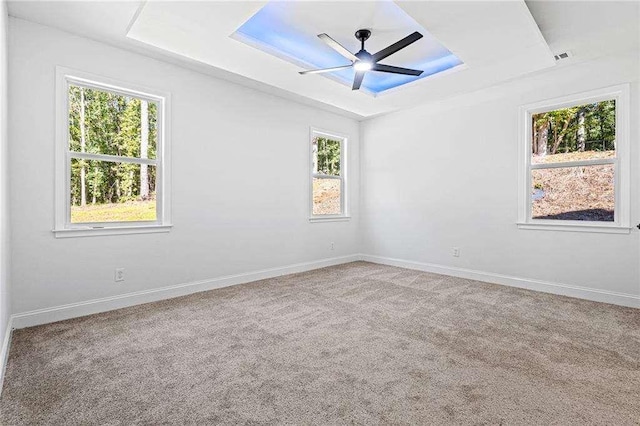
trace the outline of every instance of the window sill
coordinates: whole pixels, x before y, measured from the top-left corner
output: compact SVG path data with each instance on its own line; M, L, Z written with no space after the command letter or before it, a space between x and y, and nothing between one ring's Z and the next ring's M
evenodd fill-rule
M309 218L309 222L313 223L328 222L343 222L350 221L351 217L349 216L331 216L327 217L311 217Z
M518 222L517 225L519 229L532 230L557 231L570 232L604 233L617 234L629 234L632 228L615 225L602 225L580 224L568 224L546 223L528 223Z
M132 234L165 233L169 232L173 225L138 225L136 226L119 226L115 227L93 228L88 227L86 228L62 229L54 229L53 232L56 238L92 237L99 236L125 235Z

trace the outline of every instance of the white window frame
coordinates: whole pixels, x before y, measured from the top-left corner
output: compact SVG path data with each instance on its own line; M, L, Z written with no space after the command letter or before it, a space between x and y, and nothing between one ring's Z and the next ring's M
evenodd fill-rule
M109 235L169 232L171 228L170 189L171 184L170 163L170 94L165 92L88 73L58 66L56 70L56 144L55 167L55 220L53 232L56 238L79 237ZM156 159L146 159L87 153L73 152L69 149L68 108L68 91L70 85L110 92L145 100L156 103L158 107L157 128L157 148ZM152 165L156 167L156 221L71 223L70 196L70 166L72 157L90 160L120 162Z
M309 222L316 222L346 221L350 220L347 189L348 175L347 159L348 137L345 135L312 127L310 129L309 148ZM313 178L339 179L341 183L341 213L333 215L313 215ZM314 159L313 144L313 139L318 136L340 141L340 176L337 176L314 173L313 164Z
M608 233L630 233L630 171L629 124L630 105L629 100L629 83L543 101L522 106L519 112L519 191L518 228L523 229ZM612 99L616 100L616 135L615 144L616 154L615 158L555 163L550 167L568 167L613 164L615 172L614 176L615 206L613 222L579 221L548 219L532 219L531 183L532 169L550 168L548 164L536 165L531 163L532 125L532 115L539 113Z

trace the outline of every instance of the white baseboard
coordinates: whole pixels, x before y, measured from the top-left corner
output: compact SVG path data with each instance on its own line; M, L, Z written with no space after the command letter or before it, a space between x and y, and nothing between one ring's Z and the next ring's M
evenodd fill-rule
M295 273L361 260L370 262L488 282L498 284L572 297L636 308L640 308L640 296L613 292L539 280L511 276L481 271L364 254L346 256L326 259L205 280L146 290L26 312L12 315L9 324L10 328L21 328L44 324L166 299L219 288ZM8 351L9 335L6 335L2 350L0 361L6 359L5 346Z
M11 341L11 336L13 328L12 321L12 317L10 317L8 321L4 336L4 338L2 342L2 346L0 350L0 362L2 363L0 369L0 395L3 387L5 373L7 364L10 347Z
M462 268L404 260L364 254L359 259L369 262L393 266L452 276L498 284L582 299L636 308L640 308L640 296L636 295L614 292L571 285L505 275Z
M351 255L338 257L274 268L181 284L129 293L105 298L97 299L20 313L12 315L12 327L16 329L49 323L127 307L186 295L194 293L295 273L303 272L311 270L360 260L360 255Z

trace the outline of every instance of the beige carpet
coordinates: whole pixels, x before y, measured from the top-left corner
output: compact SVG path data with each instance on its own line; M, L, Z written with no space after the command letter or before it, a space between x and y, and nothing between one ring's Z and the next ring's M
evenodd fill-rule
M129 425L134 424L505 424L640 424L640 310L619 307L357 261L344 265L237 286L28 329L15 330L1 402L1 425L71 424Z

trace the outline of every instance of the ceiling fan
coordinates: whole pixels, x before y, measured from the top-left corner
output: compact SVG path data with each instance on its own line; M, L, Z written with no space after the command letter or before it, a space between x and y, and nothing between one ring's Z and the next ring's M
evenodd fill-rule
M415 42L424 36L418 32L415 32L406 37L374 54L367 52L364 46L365 42L371 35L371 31L366 29L361 29L355 32L355 36L361 43L361 50L354 54L341 45L325 33L319 34L318 37L343 56L353 62L347 65L329 68L303 71L299 73L303 75L331 72L353 67L356 71L352 87L352 90L358 90L367 71L374 71L417 76L421 75L424 71L385 65L378 62Z

